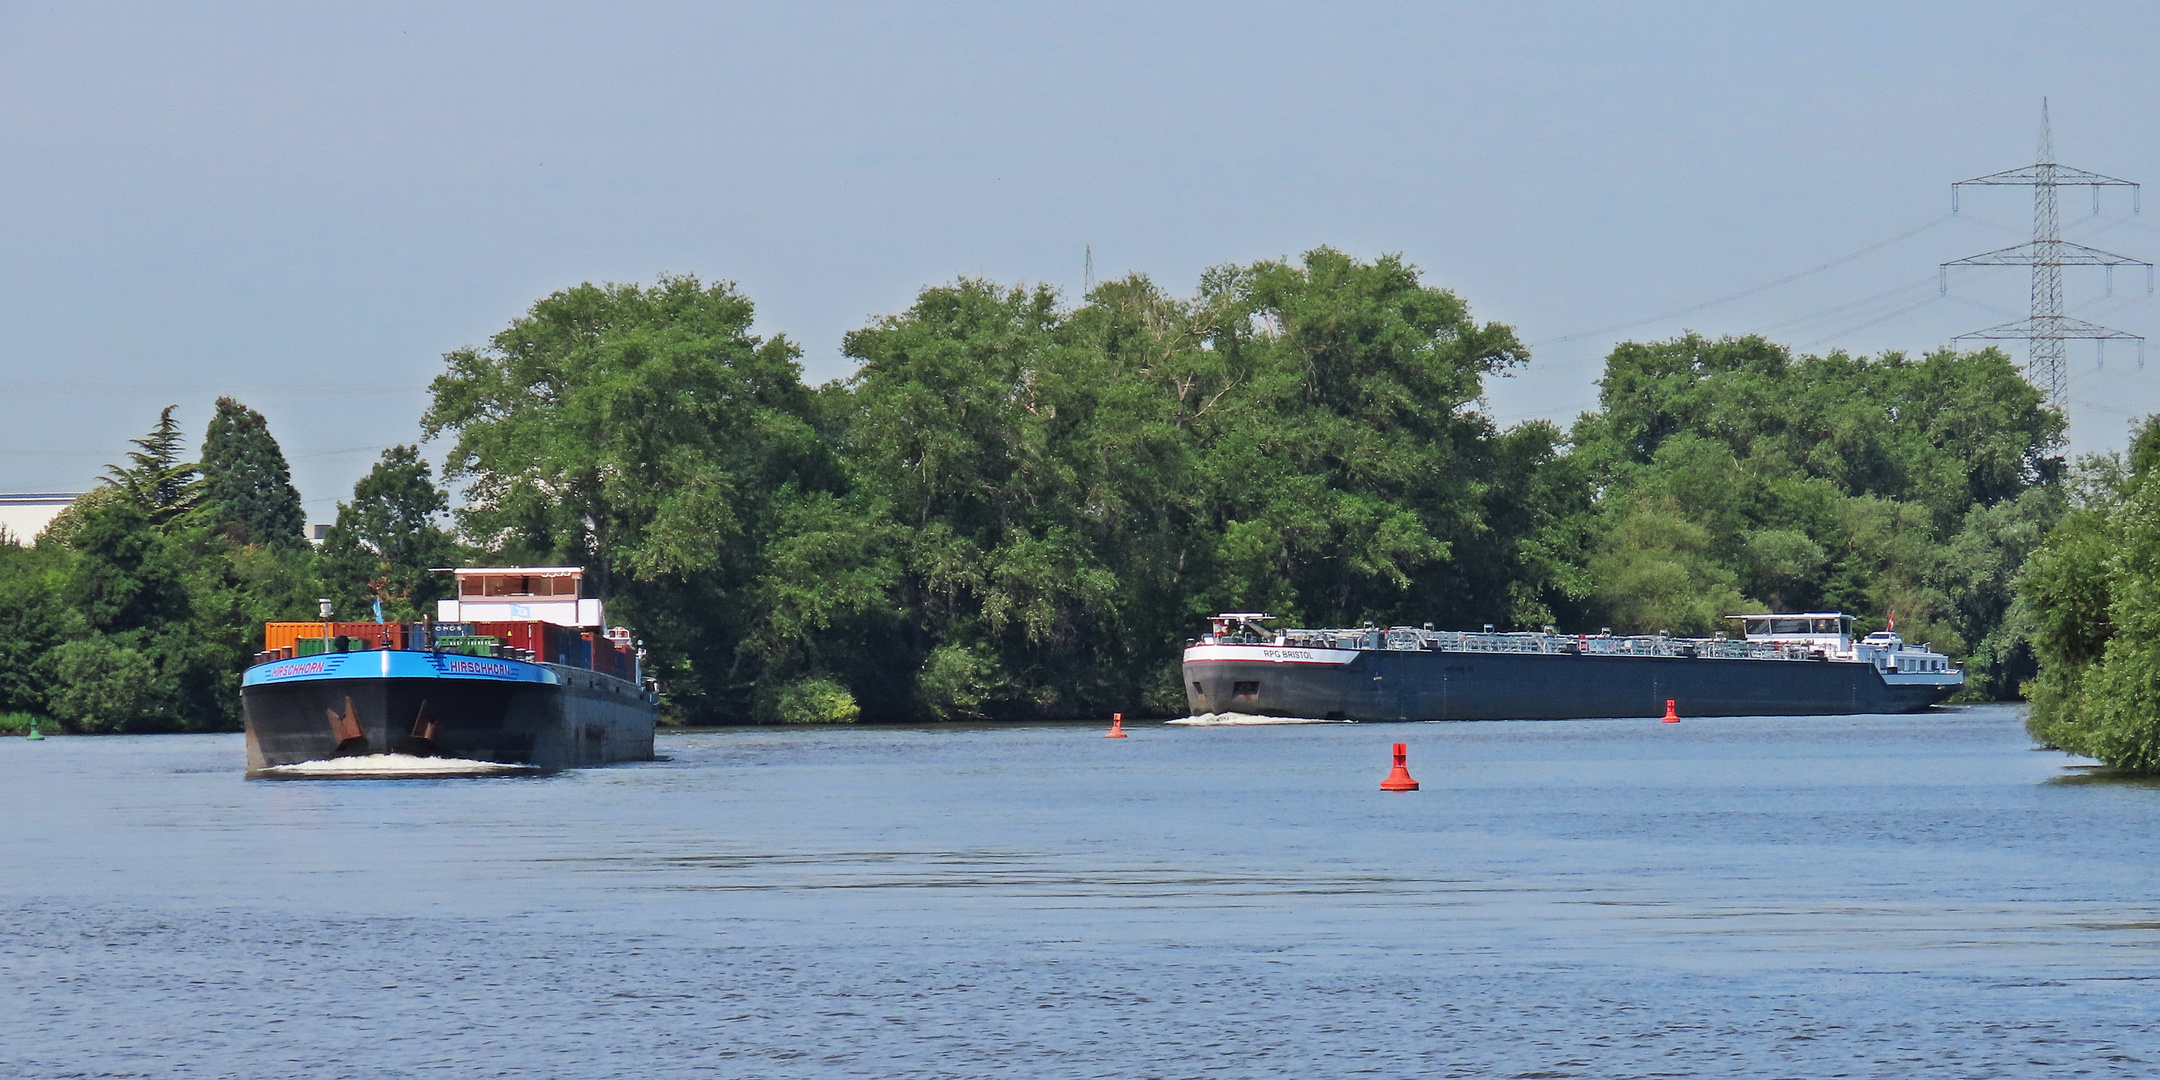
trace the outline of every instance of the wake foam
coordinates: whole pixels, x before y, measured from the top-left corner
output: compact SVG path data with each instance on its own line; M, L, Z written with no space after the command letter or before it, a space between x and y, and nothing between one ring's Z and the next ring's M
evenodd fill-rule
M1247 726L1348 723L1353 721L1312 718L1265 716L1228 712L1202 714L1164 721L1170 725L1195 726Z
M318 760L266 767L253 775L270 778L378 778L513 775L541 772L538 767L527 765L467 759L426 757L402 754L373 754Z

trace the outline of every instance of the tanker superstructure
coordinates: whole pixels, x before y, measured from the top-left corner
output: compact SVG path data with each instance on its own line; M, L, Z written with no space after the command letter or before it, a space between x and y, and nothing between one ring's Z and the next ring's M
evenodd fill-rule
M601 600L581 596L581 567L478 567L455 569L458 599L439 602L436 620L418 623L271 623L265 627L265 649L243 676L241 689L249 775L324 760L390 754L556 769L651 759L659 694L642 672L639 651L626 629L607 627Z
M1943 654L1907 643L1890 630L1855 638L1852 616L1836 612L1734 615L1744 631L1740 639L1538 633L1448 632L1425 627L1270 630L1264 613L1225 613L1214 618L1209 635L1187 645L1182 669L1192 712L1360 720L1584 719L1658 716L1671 699L1685 715L1811 715L1918 711L1939 703L1962 687L1965 675Z

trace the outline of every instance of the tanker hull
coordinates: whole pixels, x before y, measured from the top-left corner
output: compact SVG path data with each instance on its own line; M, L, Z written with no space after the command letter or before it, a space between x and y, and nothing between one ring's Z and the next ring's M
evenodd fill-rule
M1871 664L1846 661L1423 651L1295 649L1245 645L1204 645L1188 648L1183 669L1188 703L1193 712L1379 721L1416 720L1585 719L1660 716L1671 699L1683 716L1805 715L1912 712L1940 703L1959 687L1936 680L1884 673Z

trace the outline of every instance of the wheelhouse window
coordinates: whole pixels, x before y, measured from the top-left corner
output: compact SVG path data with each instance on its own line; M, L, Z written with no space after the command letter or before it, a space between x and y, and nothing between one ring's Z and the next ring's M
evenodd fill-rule
M1840 615L1808 615L1804 616L1774 616L1742 617L1743 631L1748 638L1769 638L1815 636L1851 636L1854 622L1853 617Z
M459 576L458 583L460 597L465 599L484 598L560 597L574 598L578 592L577 578L566 575L505 575L487 574Z

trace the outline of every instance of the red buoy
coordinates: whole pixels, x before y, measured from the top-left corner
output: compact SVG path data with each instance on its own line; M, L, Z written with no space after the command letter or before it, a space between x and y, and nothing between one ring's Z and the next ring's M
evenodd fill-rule
M1662 719L1662 723L1674 724L1682 722L1676 710L1676 703L1674 699L1668 699L1666 703L1666 710Z
M1408 773L1406 765L1406 743L1393 743L1393 768L1387 778L1382 781L1380 789L1384 791L1414 791L1419 789L1419 784Z
M1122 731L1122 713L1113 713L1113 725L1105 737L1115 739L1128 738L1127 734Z

